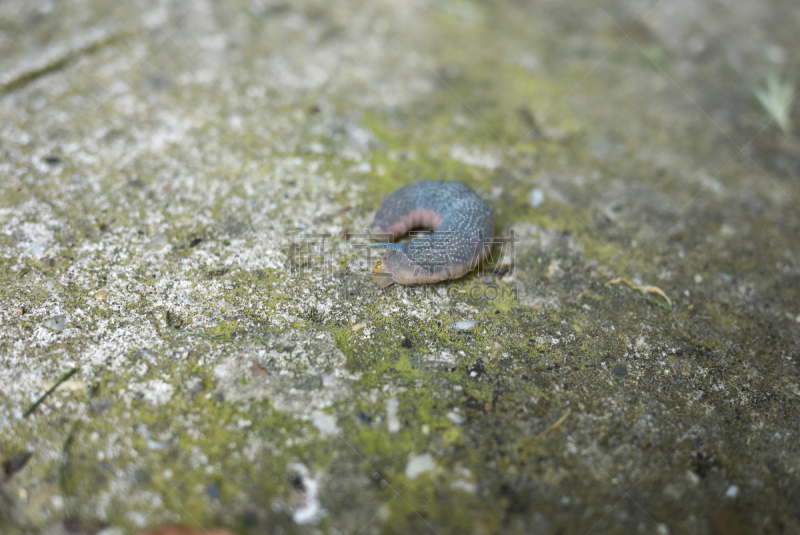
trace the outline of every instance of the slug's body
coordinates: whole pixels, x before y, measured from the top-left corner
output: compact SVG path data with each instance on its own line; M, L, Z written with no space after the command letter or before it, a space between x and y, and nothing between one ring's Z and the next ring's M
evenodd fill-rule
M389 248L387 252L372 268L374 281L385 288L395 283L406 284L432 283L460 277L478 265L487 254L493 235L493 219L490 208L473 190L463 183L427 179L400 188L385 199L376 213L372 228L373 233L387 234L393 241L417 227L435 230L432 234L401 243L377 243L372 246Z

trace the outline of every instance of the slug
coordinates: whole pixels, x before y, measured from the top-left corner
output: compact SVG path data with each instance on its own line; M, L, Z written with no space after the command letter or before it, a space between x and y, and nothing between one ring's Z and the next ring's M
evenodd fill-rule
M435 230L432 234L400 243L372 243L370 247L383 247L389 249L372 267L373 280L382 287L387 287L395 283L403 285L430 283L459 278L475 267L485 258L493 237L493 219L490 207L468 186L460 182L427 179L401 187L384 199L376 213L371 232L390 235L393 242L414 228L422 227Z

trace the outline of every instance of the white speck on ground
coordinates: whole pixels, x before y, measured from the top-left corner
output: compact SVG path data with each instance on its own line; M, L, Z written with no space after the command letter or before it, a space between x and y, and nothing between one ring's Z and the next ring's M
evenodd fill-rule
M451 146L450 153L450 157L467 165L492 170L500 168L503 162L497 157L491 154L484 152L476 148L468 148L460 144L456 143Z
M453 471L453 475L456 479L451 482L450 488L454 490L459 490L473 495L477 489L472 472L467 468L457 464Z
M461 479L453 481L450 485L450 488L454 490L459 490L470 494L474 494L477 488L475 483Z
M437 466L432 455L427 452L416 455L410 454L408 462L405 469L405 473L406 477L412 480L425 473L431 472L436 470Z
M321 411L313 411L311 415L312 423L316 429L320 431L321 434L326 435L335 435L339 433L339 430L335 416Z
M50 329L55 332L60 332L64 330L66 325L66 315L58 315L50 318L44 322L44 326Z
M461 415L454 411L451 411L447 413L446 417L450 420L455 424L457 425L461 425L464 423L464 419Z
M530 199L530 203L531 207L536 208L540 207L544 202L545 198L544 193L541 189L537 188L531 191Z
M174 390L174 386L160 379L153 379L143 383L131 385L131 390L141 393L144 399L153 405L158 406L168 402L172 397Z
M395 434L399 432L401 428L401 424L398 415L399 403L396 397L391 397L387 402L386 414L387 422L387 429L390 434Z

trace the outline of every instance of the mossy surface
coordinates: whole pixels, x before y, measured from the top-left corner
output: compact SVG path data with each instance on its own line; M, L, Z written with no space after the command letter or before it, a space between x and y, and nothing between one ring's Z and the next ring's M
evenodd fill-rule
M237 533L785 533L799 531L800 277L799 141L768 124L742 77L762 77L764 53L795 69L797 5L777 0L763 3L764 17L754 21L748 3L681 2L643 9L636 2L592 3L437 0L433 2L242 2L128 6L97 0L40 5L13 1L0 4L0 21L0 65L10 74L0 82L0 319L0 461L33 452L26 465L0 483L0 531L11 533L91 532L102 526L122 535L170 521L200 527L226 526ZM366 231L381 200L401 185L427 177L464 181L494 209L496 236L519 238L512 249L498 242L487 265L461 279L426 287L380 289L370 279ZM668 311L623 286L604 286L615 276L661 288L673 301ZM26 418L22 413L64 373L80 369Z

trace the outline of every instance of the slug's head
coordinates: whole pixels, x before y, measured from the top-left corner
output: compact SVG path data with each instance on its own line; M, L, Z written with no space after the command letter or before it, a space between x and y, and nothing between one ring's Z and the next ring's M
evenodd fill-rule
M372 276L375 283L382 287L388 287L394 283L390 266L388 265L386 257L381 257L372 265Z
M372 267L372 274L374 282L380 286L385 288L394 284L393 271L391 267L389 257L397 254L397 252L403 250L399 244L385 243L373 243L369 247L384 247L389 249L388 253L384 255L375 262Z

